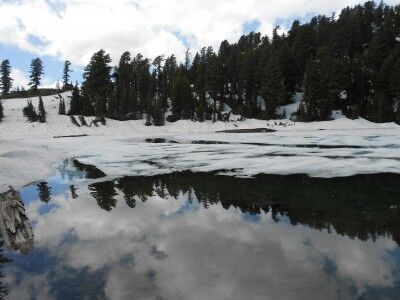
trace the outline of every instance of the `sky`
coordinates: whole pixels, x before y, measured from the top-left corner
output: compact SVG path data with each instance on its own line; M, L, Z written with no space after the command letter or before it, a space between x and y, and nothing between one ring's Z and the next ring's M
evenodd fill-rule
M358 0L186 0L22 0L0 0L0 60L9 59L13 68L14 86L26 87L28 81L29 65L32 59L39 56L44 61L45 71L42 86L53 86L61 77L63 62L67 59L71 61L73 66L72 81L81 81L83 69L94 52L102 48L110 54L116 65L123 51L129 51L133 54L140 53L149 58L153 58L161 54L168 55L175 54L179 60L183 59L185 51L189 48L193 53L202 47L211 45L217 50L221 41L225 39L233 43L243 34L256 30L269 36L275 26L280 26L283 30L287 30L295 18L306 23L313 15L339 13L342 8L366 2ZM387 0L387 4L398 4L398 0Z

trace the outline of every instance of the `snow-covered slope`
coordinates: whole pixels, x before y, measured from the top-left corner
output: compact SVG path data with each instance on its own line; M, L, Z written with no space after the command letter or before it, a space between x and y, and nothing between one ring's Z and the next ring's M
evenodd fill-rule
M53 173L55 168L67 157L79 157L82 161L95 164L111 177L140 174L145 175L190 169L195 171L232 170L224 173L246 176L262 173L288 174L295 173L307 173L313 176L345 176L358 173L391 172L400 173L400 127L393 123L383 124L374 124L363 119L349 120L337 112L334 116L334 120L329 122L295 123L289 120L265 121L252 119L239 122L203 122L180 121L173 123L168 123L162 127L146 127L143 120L121 122L107 119L107 126L91 127L77 127L72 124L69 116L58 116L58 100L56 96L43 97L47 114L47 124L28 123L22 114L22 109L26 104L26 99L13 99L3 100L5 118L0 124L0 193L10 185L18 188L30 182L40 180ZM245 134L215 133L218 131L243 128L274 128L276 133L249 133ZM158 144L146 143L144 139L162 137L166 139L166 143ZM53 139L54 136L87 134L87 137ZM299 103L294 103L284 108L288 117ZM216 141L225 143L213 144L193 141ZM68 104L69 92L62 94ZM38 98L32 98L33 103L37 108ZM88 124L93 119L87 118Z

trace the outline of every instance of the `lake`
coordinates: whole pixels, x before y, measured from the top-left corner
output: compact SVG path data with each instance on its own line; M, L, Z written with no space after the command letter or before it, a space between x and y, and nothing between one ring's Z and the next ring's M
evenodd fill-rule
M206 173L183 172L149 177L124 177L109 181L96 167L66 161L56 174L45 181L26 186L20 193L34 233L34 249L25 254L2 245L1 264L2 280L0 292L12 299L309 299L398 299L400 294L400 175L389 174L361 175L337 178L312 178L305 175L260 175L254 178L239 178Z

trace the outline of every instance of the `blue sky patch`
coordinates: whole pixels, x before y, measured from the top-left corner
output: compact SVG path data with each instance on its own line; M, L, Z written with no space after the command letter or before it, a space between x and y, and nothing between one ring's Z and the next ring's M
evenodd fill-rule
M261 23L259 20L256 19L248 21L243 24L243 34L247 34L251 32L254 32L258 31L259 27L260 27Z

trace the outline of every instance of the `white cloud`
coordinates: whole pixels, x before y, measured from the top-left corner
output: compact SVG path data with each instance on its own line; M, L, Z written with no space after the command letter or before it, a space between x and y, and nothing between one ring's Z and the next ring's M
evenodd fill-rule
M27 74L20 70L16 68L12 68L11 75L12 80L13 78L13 89L21 88L28 89L29 87L28 82L29 84L29 78ZM46 77L42 79L40 88L55 88L57 84L57 82L50 78Z
M11 76L13 80L13 88L16 89L17 87L27 89L28 87L29 79L26 75L25 73L18 69L14 68L13 68L11 72Z
M176 53L179 58L183 57L185 50L185 43L177 37L177 33L187 41L193 49L198 49L202 46L213 45L216 49L224 38L234 42L242 33L243 25L246 21L258 19L261 24L259 29L266 34L270 33L276 20L304 16L309 13L322 13L329 14L346 6L364 2L359 0L297 0L217 0L213 1L195 0L171 0L167 1L151 0L87 0L83 1L69 0L48 1L44 0L19 0L0 3L0 43L11 44L40 55L47 54L62 59L69 59L77 65L83 65L87 63L92 53L102 47L112 53L113 59L117 59L123 51L128 50L134 53L140 52L146 56L153 57L162 53L166 55ZM42 43L32 43L32 36L37 42L38 38Z

